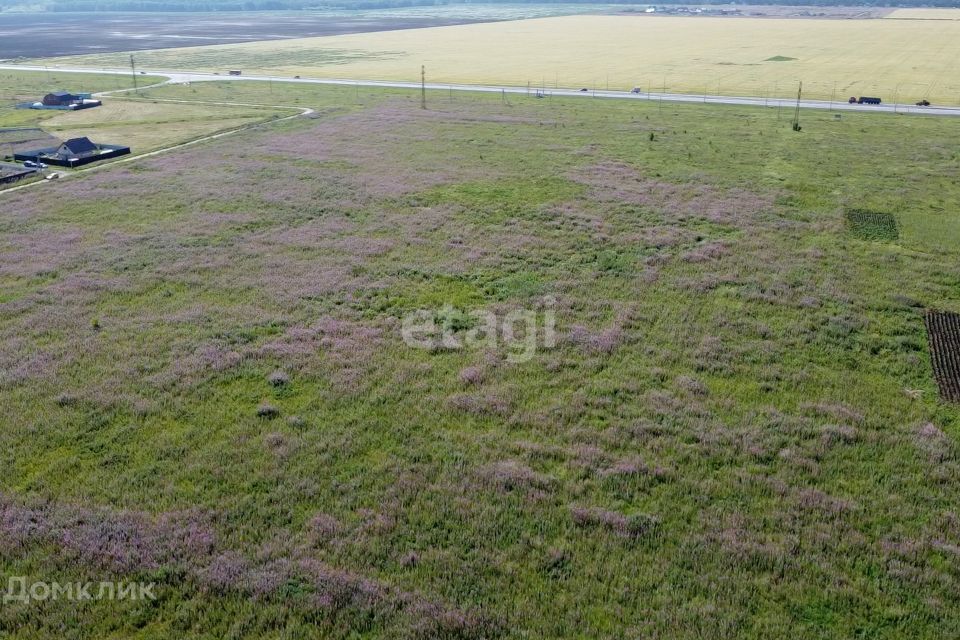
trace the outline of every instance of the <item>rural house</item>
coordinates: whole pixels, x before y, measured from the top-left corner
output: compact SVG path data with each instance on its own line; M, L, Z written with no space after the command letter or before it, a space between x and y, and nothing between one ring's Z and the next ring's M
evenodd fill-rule
M87 158L99 154L100 148L87 137L80 137L71 139L63 142L57 150L56 155L63 158L74 158L78 159Z
M68 106L81 101L82 97L63 91L46 94L41 103L45 106Z
M123 155L129 154L131 150L127 147L95 143L87 137L79 137L62 142L58 142L57 146L18 152L13 157L20 162L29 160L42 162L46 164L67 167L74 167Z
M101 106L102 102L93 98L91 93L73 93L65 91L59 91L46 94L40 101L21 103L16 108L31 109L54 110L79 110Z

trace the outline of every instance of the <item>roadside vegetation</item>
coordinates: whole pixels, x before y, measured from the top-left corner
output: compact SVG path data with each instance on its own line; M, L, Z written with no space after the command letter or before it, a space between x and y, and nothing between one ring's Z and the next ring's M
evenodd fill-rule
M0 575L63 581L120 579L157 582L158 600L19 603L0 606L0 631L10 638L549 638L702 637L937 638L960 635L960 512L960 411L937 397L923 324L923 308L960 312L960 159L954 120L805 112L799 134L777 109L429 93L426 111L412 92L256 83L199 83L151 89L147 98L300 105L317 113L0 199ZM511 363L504 348L414 349L400 337L404 316L421 308L445 312L555 310L559 340L526 362ZM883 223L857 212L889 214Z

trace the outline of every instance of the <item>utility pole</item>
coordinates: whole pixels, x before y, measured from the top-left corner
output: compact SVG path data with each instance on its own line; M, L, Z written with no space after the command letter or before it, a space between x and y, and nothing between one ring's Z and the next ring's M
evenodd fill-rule
M667 83L666 80L666 75L664 75L662 90L660 95L658 111L660 113L662 113L662 108L664 96L666 92Z
M797 100L796 104L795 115L792 127L794 131L800 132L801 128L799 120L800 116L800 107L802 92L802 80L799 84Z
M425 80L425 65L422 65L421 74L421 108L425 110L427 108Z
M131 53L130 58L130 62L133 84L135 93L139 93L138 89L137 78L134 56Z

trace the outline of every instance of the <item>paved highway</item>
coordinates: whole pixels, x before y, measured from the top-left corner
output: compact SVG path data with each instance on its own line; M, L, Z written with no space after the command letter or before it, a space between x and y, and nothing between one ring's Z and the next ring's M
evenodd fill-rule
M687 94L633 93L624 91L592 90L584 92L577 89L544 89L508 86L427 83L426 89L448 91L466 91L536 96L538 92L546 96L578 98L646 100L680 103L720 104L748 106L794 108L796 100L758 97L710 96ZM410 89L421 89L419 82L403 82L339 79L294 78L287 76L268 76L250 75L234 76L172 70L157 70L143 68L141 72L150 75L167 77L170 83L209 81L253 82L273 82ZM918 107L912 104L895 104L865 105L813 100L801 100L800 108L839 111L914 114L933 116L960 116L960 107ZM0 65L0 69L45 71L50 70L69 73L89 73L129 75L130 69L73 68L19 65Z

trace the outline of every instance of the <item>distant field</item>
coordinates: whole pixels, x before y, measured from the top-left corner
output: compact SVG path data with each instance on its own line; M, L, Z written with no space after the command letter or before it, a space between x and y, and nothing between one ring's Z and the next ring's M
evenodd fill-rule
M919 8L907 8L903 9L897 9L893 11L885 17L895 19L910 19L943 20L951 20L960 21L960 9L941 9Z
M139 63L149 68L220 71L231 68L272 74L370 79L419 80L420 64L425 64L430 81L547 86L664 89L673 92L737 95L795 95L798 80L803 80L807 97L845 99L851 95L877 95L887 100L914 101L924 97L938 104L957 104L960 99L960 81L955 67L960 48L960 23L946 21L752 19L598 16L576 16L417 30L145 52L138 54ZM55 60L56 64L121 67L129 61L124 55L96 55Z
M188 13L7 13L0 20L0 60L20 57L57 56L271 40L430 27L500 20L508 20L604 11L605 5L554 4L498 5L482 4L411 7L388 9L348 10Z

